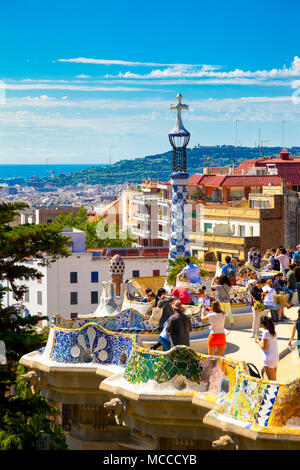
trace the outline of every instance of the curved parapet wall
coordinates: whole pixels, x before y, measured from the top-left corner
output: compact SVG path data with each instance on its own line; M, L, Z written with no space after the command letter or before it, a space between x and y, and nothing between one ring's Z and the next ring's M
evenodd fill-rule
M146 317L135 310L131 309L126 309L118 314L98 319L98 324L107 329L112 330L128 329L129 330L149 330L151 331L156 330L156 326L149 323L149 317Z
M240 372L245 372L245 363L219 357L200 354L186 346L177 346L166 352L152 351L139 347L134 339L132 351L123 376L126 381L132 384L146 383L152 381L162 384L171 381L177 376L182 376L189 381L193 383L192 388L196 391L200 391L205 399L216 403L220 399L226 395L232 396L235 386L236 380ZM176 394L186 395L187 392L183 391Z
M138 311L141 315L146 316L150 314L153 307L154 307L155 301L149 302L142 302L138 301L130 300L128 298L127 292L125 292L122 307L122 311L126 310L131 309Z
M108 330L114 331L127 330L132 333L138 332L139 333L145 333L149 332L153 333L157 333L158 324L149 323L149 317L145 316L133 309L128 309L116 314L101 318L97 317L87 319L83 317L79 319L65 319L58 314L53 315L52 322L53 326L64 329L78 329L89 323L92 323L100 326ZM200 317L200 314L195 313L198 308L189 306L186 310L187 314L191 320L192 324L193 330L206 329L209 327L203 324Z
M132 335L117 333L106 330L100 326L89 323L80 328L69 330L53 327L51 328L47 345L45 349L49 351L49 358L53 361L64 363L90 363L125 365L132 349Z
M251 377L243 373L239 374L234 393L231 400L225 400L219 405L209 412L205 418L205 423L219 427L229 429L237 433L243 430L247 430L250 435L254 433L257 437L260 433L266 434L283 435L295 435L300 436L300 378L286 384Z
M213 408L204 416L203 423L212 427L216 428L252 439L299 440L300 436L300 377L289 383L280 383L250 376L246 362L231 360L225 357L211 356L200 354L185 346L177 346L166 352L150 351L139 346L134 339L131 353L122 378L128 383L128 387L135 386L137 390L153 390L153 393L165 393L158 387L167 387L175 395L184 397L191 396L193 404L206 408Z

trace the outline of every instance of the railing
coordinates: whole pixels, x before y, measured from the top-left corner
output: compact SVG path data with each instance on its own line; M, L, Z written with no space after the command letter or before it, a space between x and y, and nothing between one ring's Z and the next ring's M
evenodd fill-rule
M150 218L150 214L138 212L134 212L133 214L133 218L137 219L146 220L149 218Z
M165 225L170 223L170 217L161 215L158 215L158 222Z
M154 194L134 194L132 198L132 202L137 202L137 203L141 202L152 201L156 201L158 200L158 196Z
M158 238L160 238L164 240L169 240L170 236L169 232L162 231L158 231Z
M150 231L150 230L141 229L133 226L131 230L133 235L136 235L144 238L146 237L150 237L151 232Z

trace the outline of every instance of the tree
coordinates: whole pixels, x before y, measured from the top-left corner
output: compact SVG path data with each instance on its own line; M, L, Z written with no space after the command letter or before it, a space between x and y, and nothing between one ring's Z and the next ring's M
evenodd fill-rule
M37 449L38 432L42 430L50 434L52 449L66 449L63 430L50 418L58 414L58 410L49 405L45 399L38 394L30 397L20 376L20 367L18 370L18 361L22 355L42 347L45 343L45 335L38 332L36 326L41 319L37 316L30 316L24 319L22 307L18 304L9 306L4 306L5 293L11 290L17 301L21 301L26 288L22 281L41 278L41 274L28 263L31 259L38 260L40 265L47 265L53 262L61 256L69 256L68 247L68 239L61 234L58 226L29 224L12 227L8 225L27 205L23 203L0 203L0 340L6 344L7 365L0 365L0 449Z
M130 235L128 229L124 235L120 233L119 225L115 222L108 224L104 218L100 217L98 221L88 222L88 214L85 208L80 208L76 216L72 213L67 215L61 214L55 219L54 224L62 229L63 228L76 228L86 232L86 247L89 249L93 249L107 247L130 247L135 240Z

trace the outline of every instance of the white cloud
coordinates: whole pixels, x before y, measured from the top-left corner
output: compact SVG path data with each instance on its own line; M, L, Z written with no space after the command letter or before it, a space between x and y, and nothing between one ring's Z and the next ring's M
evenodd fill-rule
M245 71L237 68L231 71L218 71L216 66L201 66L182 64L171 65L164 69L155 69L146 74L133 73L129 71L125 72L120 72L117 76L110 75L106 75L107 78L141 79L183 78L195 78L218 79L239 79L243 78L254 79L258 79L262 80L269 79L284 79L296 77L300 77L300 58L295 56L290 66L290 67L283 66L283 68L267 70Z
M88 58L84 58L80 58L64 59L60 59L56 60L59 62L76 63L90 64L105 65L110 65L141 66L164 66L173 65L171 64L156 63L150 62L138 62L119 60L102 59Z

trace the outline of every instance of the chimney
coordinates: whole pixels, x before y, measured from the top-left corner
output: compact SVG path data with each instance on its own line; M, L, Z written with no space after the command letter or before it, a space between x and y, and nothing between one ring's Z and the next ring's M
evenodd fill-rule
M290 152L287 152L289 151L285 148L286 149L282 149L280 153L280 159L285 160L289 160L290 158Z

